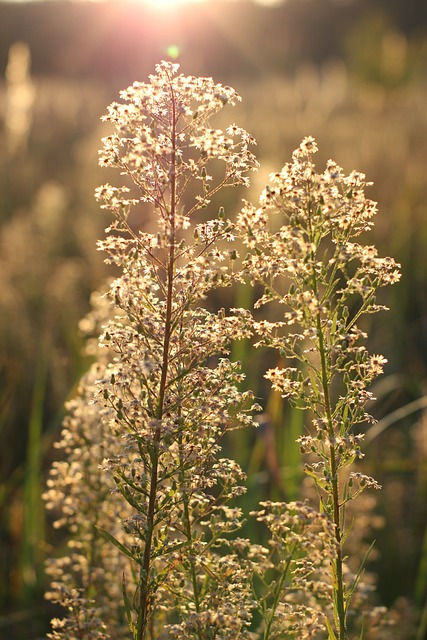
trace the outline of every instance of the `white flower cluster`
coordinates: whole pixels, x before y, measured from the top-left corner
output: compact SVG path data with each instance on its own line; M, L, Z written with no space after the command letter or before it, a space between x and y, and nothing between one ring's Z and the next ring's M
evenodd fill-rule
M337 553L334 561L334 621L337 637L329 629L329 637L348 638L347 613L353 591L344 585L344 543L348 533L345 517L346 504L368 488L380 488L375 480L359 472L348 472L348 467L364 456L361 451L363 434L354 435L354 426L373 421L365 406L374 397L367 388L374 378L382 372L386 359L379 355L370 355L364 343L368 335L356 325L365 316L385 309L375 301L379 287L396 283L400 279L399 267L392 258L379 258L375 247L361 245L353 240L372 227L376 204L365 196L365 176L354 171L348 177L335 162L329 161L323 173L317 173L312 159L317 147L315 140L308 136L293 154L293 161L271 176L271 181L261 195L258 207L246 203L238 217L237 224L243 241L250 251L243 264L253 284L262 285L263 293L255 304L256 309L269 305L279 321L263 319L253 324L259 338L256 346L265 346L277 350L284 365L270 369L265 375L274 389L297 407L310 410L315 428L299 438L301 452L311 457L304 470L314 481L320 496L320 508L334 526Z
M103 140L100 165L117 168L127 181L127 186L103 185L95 194L114 219L99 247L120 273L105 293L93 295L94 310L80 325L89 335L89 352L97 358L69 406L59 447L66 458L53 464L45 496L48 509L55 513L55 527L66 526L71 536L64 557L48 561L48 572L52 580L48 598L63 605L68 616L52 621L54 640L119 640L130 635L136 640L191 639L255 640L285 637L303 639L327 636L347 640L346 614L353 589L345 590L343 561L344 505L367 488L380 488L371 477L353 470L341 487L341 471L361 457L361 435L353 435L353 426L366 420L367 387L387 362L381 355L369 355L363 343L367 335L355 325L363 315L380 310L374 298L378 287L398 281L397 266L391 258L378 258L375 248L357 244L352 240L371 227L376 205L364 197L365 177L355 172L346 177L332 160L319 176L311 159L317 147L313 138L305 139L288 166L272 176L258 207L245 203L235 222L226 219L222 206L217 215L204 216L214 194L226 186L249 185L248 173L258 166L251 150L254 138L234 123L223 131L212 127L210 120L223 107L240 99L234 90L214 83L210 78L186 77L178 73L178 65L162 62L147 83L136 83L121 93L122 102L111 104L105 119L115 130ZM300 438L301 449L315 457L305 467L319 489L320 511L301 501L287 504L266 502L253 515L270 532L266 547L235 536L242 528L243 514L234 501L244 493L245 474L235 461L221 456L221 440L229 430L254 426L253 413L262 410L249 391L242 390L244 377L239 364L228 359L231 342L258 334L257 345L277 349L287 364L269 370L266 375L275 390L313 414L313 431ZM245 274L265 289L255 308L277 301L284 311L280 319L254 319L250 310L209 311L202 303L213 289L244 281ZM245 243L250 254L241 262L236 237ZM151 232L139 229L146 214L156 226ZM280 215L281 227L271 232L271 217Z

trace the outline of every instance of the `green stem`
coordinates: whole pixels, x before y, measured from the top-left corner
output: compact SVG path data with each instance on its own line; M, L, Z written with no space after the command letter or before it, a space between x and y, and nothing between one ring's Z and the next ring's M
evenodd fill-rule
M264 632L263 640L269 640L272 626L274 620L275 614L283 588L283 585L288 574L289 568L293 557L296 550L297 545L296 545L289 554L286 560L282 573L278 582L276 586L274 597L272 605L269 619Z
M169 239L169 252L166 273L167 288L166 293L166 309L163 348L161 375L158 400L156 410L156 418L160 421L163 415L169 363L169 352L172 329L172 319L176 230L175 225L176 203L176 109L174 93L171 88L172 119L170 173L170 207L169 220L170 224ZM152 466L151 471L146 530L144 551L140 570L138 615L136 631L136 640L142 640L146 639L151 601L151 590L149 577L151 560L151 550L153 539L155 510L157 498L158 476L161 430L159 425L155 431L152 449L150 457Z
M341 521L338 468L338 462L335 447L335 433L333 423L329 385L328 365L327 361L321 315L318 309L316 316L316 325L321 366L321 379L328 430L329 442L329 456L332 490L333 522L335 526L335 537L337 544L337 553L334 563L335 567L334 604L339 629L339 640L348 640L346 625L345 595L344 590ZM318 246L319 242L314 233L311 217L310 193L308 193L308 200L307 215L309 236L314 245ZM319 290L315 266L313 266L312 273L313 291L317 300L320 300ZM313 265L315 264L315 253L313 249L311 257Z
M183 492L183 501L184 517L183 528L189 544L189 550L188 557L190 565L190 577L192 585L194 598L194 604L196 613L200 613L200 603L199 590L193 552L193 536L189 505L189 495L186 486L186 478L184 460L184 446L183 442L182 431L180 431L178 444L179 450L180 474L180 482ZM183 397L183 393L181 387L181 377L177 376L179 380L178 389L178 397ZM182 415L181 406L178 406L178 420L180 420ZM203 640L200 631L198 631L199 640Z
M336 583L334 587L336 599L336 611L339 623L339 640L348 640L346 624L345 599L343 573L342 546L342 541L340 515L340 507L338 465L334 443L335 439L328 382L328 372L325 351L323 332L322 330L320 312L317 315L317 329L321 362L321 374L325 408L328 427L328 433L330 441L329 450L329 456L332 487L333 519L335 526L335 535L337 543L337 555L335 561Z
M185 476L183 458L183 451L182 434L180 434L179 443L180 467L180 475L181 485L184 486L183 504L184 512L184 531L189 544L188 550L189 549L188 557L190 565L190 577L193 590L195 611L198 613L200 612L200 603L199 590L195 565L193 554L193 538L189 507L189 498L185 486ZM199 629L197 633L200 640L203 639Z

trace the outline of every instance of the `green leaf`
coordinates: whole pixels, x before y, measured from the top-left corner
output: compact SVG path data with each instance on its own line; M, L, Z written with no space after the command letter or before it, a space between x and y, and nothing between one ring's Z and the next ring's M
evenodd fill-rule
M95 525L95 527L101 534L105 539L111 543L117 548L124 554L128 557L133 560L138 561L138 558L126 547L111 534L107 531L98 525Z
M338 313L337 309L334 313L332 320L331 330L330 333L331 333L331 337L333 337L335 336L337 323L338 317Z
M306 465L305 465L303 470L306 474L314 480L317 486L319 486L325 490L327 490L327 482L322 479L318 474Z
M364 619L362 616L362 625L360 634L359 639L359 640L363 640L364 626Z
M325 615L325 623L328 633L328 640L337 640L337 637L327 617Z
M129 627L132 632L134 631L134 626L132 620L131 609L129 599L127 594L126 583L125 573L123 571L122 580L122 589L123 599L126 615L128 622Z
M366 552L361 563L357 573L351 585L347 598L346 609L348 609L350 602L355 591L359 583L364 572L365 566L369 556L374 546L376 541L374 540Z
M314 394L317 396L321 395L319 392L318 386L315 374L312 370L313 369L309 368L308 372L312 386Z
M340 430L340 435L342 436L347 432L348 428L349 411L349 407L347 403L346 403L343 410L342 417L342 426Z

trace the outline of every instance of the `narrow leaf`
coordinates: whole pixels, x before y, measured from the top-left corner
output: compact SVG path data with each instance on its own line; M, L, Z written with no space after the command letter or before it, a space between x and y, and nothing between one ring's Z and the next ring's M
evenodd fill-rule
M95 524L95 527L101 534L104 538L115 546L124 554L131 559L136 561L138 560L132 552L115 538L114 536L107 531L101 527Z
M371 552L374 546L376 541L374 540L369 547L364 556L360 566L356 575L349 590L348 598L347 603L347 609L353 596L353 595L360 581L364 571L366 563Z
M131 611L130 604L127 593L125 573L123 571L122 580L122 588L123 600L127 619L128 621L129 627L133 632L133 625Z
M362 625L360 634L359 639L359 640L363 640L364 626L364 619L362 616Z
M328 640L337 640L337 637L327 617L325 615L325 623L328 633Z

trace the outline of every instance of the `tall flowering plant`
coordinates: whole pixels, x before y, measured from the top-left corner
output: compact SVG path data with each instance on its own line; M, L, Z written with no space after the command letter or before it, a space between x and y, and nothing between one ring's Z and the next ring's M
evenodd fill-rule
M221 206L216 216L208 215L215 193L228 186L248 185L248 173L258 166L250 148L254 138L235 124L223 131L211 128L211 118L226 105L240 100L235 91L208 78L184 77L175 64L161 63L147 83L136 83L121 94L122 102L112 104L105 119L115 131L104 139L99 164L119 170L126 184L118 187L107 184L96 190L101 206L114 215L100 248L120 273L106 289L93 295L93 311L81 324L89 336L88 349L96 358L70 403L59 446L65 458L52 464L46 495L47 506L57 515L55 526L67 525L70 535L65 553L47 563L52 585L46 597L66 608L67 616L53 619L51 638L57 640L144 640L266 640L283 639L348 638L349 605L360 580L360 572L348 585L345 580L343 547L348 532L345 505L366 488L379 486L371 477L347 469L361 454L361 436L354 433L354 426L367 420L368 383L381 371L384 358L369 355L363 343L366 336L356 325L364 315L378 311L377 288L399 279L394 261L377 257L376 249L358 244L353 239L371 226L376 206L364 197L364 176L354 173L347 177L332 161L322 175L317 175L311 158L317 146L309 137L263 193L259 207L246 204L235 222L228 221ZM280 503L265 501L252 514L266 531L266 547L239 536L243 516L235 501L243 492L244 473L236 462L221 456L221 438L228 430L253 425L252 413L259 409L250 391L242 391L243 372L227 358L231 342L254 334L259 333L259 344L278 349L287 366L270 369L266 376L283 395L312 414L313 429L299 441L312 458L305 468L318 489L319 509L304 502ZM286 309L283 320L254 320L251 310L208 311L202 302L215 289L242 280L244 271L265 290L256 307L275 302ZM250 252L242 262L235 236L240 235ZM142 216L149 218L152 229L143 231Z
M91 377L90 384L96 408L92 429L108 428L111 443L98 446L96 463L113 493L113 501L107 500L114 527L107 524L105 517L91 523L129 562L130 569L123 571L122 587L126 619L135 640L158 637L165 624L175 622L173 633L187 637L208 637L204 629L213 623L208 612L233 620L236 635L247 624L240 610L236 611L231 587L219 591L216 586L233 567L232 557L226 568L216 550L226 532L236 529L241 514L227 506L230 499L242 492L242 472L234 461L219 457L220 439L226 430L250 424L251 393L238 391L243 373L226 357L230 341L249 334L249 315L243 311L211 313L199 305L208 292L231 281L230 263L235 259L235 249L226 247L233 237L222 207L215 219L192 220L210 204L212 196L223 187L248 184L247 173L258 166L249 146L255 142L247 132L233 124L225 132L211 127L209 119L227 104L233 104L240 98L233 89L213 83L212 79L188 77L178 74L178 65L162 62L148 83L136 83L121 94L122 102L111 105L105 120L114 125L115 132L103 139L100 165L117 168L128 178L129 186L104 185L97 190L98 199L115 217L99 247L122 272L106 293L110 311L96 313L104 317L97 378ZM89 574L77 590L64 590L67 580L58 580L51 596L74 612L66 621L57 621L54 637L103 637L108 630L97 614L87 615L91 592L96 602L96 584ZM156 227L151 234L137 229L146 212L155 217ZM51 479L48 500L53 507L61 501L56 479ZM65 480L71 469L69 461L57 467ZM76 512L74 528L85 529ZM58 562L49 571L58 577ZM116 638L114 626L108 632ZM85 470L78 469L80 481Z
M333 620L325 617L329 638L348 639L348 621L351 599L360 579L360 572L346 585L344 573L344 545L351 526L345 517L347 504L367 488L380 488L374 479L352 469L353 463L362 458L363 433L357 433L358 426L373 420L366 410L366 403L373 398L367 387L382 372L385 358L368 352L365 344L367 336L361 327L364 317L384 309L377 301L378 289L399 280L398 266L393 259L379 257L375 247L358 243L356 239L372 227L376 204L365 196L366 176L355 171L347 177L335 162L329 161L323 174L316 173L313 156L317 149L315 139L307 137L293 155L293 161L271 177L271 182L262 193L259 207L247 204L240 213L238 221L245 243L251 249L244 264L253 283L262 284L264 291L255 306L259 308L276 303L282 311L276 321L262 319L254 324L259 337L258 345L276 349L283 365L269 370L266 375L273 388L311 416L311 426L299 440L302 453L310 454L304 470L314 481L319 496L319 509L333 525L337 552L332 562Z

